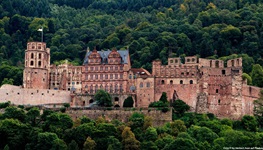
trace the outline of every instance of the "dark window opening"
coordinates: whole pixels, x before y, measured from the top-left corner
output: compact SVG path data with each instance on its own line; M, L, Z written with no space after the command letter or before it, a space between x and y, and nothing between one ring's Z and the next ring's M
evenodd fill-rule
M218 93L218 89L216 89L216 93Z
M90 104L94 102L93 98L92 100L91 98L89 101Z
M173 80L170 80L170 84L172 85L173 84Z
M165 84L164 79L163 81L162 79L161 84Z
M221 100L220 102L220 98L218 101L218 104L220 104Z
M180 80L180 84L183 84L183 80Z
M222 75L225 75L226 74L225 70L222 70Z
M193 80L190 80L190 84L193 84Z

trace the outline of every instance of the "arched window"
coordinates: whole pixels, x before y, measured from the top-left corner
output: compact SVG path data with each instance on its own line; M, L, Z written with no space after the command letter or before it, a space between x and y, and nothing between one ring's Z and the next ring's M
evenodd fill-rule
M93 85L91 85L90 88L90 93L93 93Z
M173 80L170 80L170 85L174 84L173 83Z
M120 86L120 92L123 92L123 87L121 83Z
M38 67L41 67L41 61L38 62Z
M105 87L105 91L108 92L108 85L106 83Z
M116 83L115 88L115 93L119 92L118 91L118 85Z
M114 92L113 91L113 87L114 86L110 85L110 93Z
M150 87L150 82L147 82L146 86L149 87Z
M32 52L31 54L31 59L35 58L34 57L34 54Z
M98 89L98 85L96 83L95 88L95 93L96 93Z
M180 84L183 84L183 80L180 80Z
M143 87L143 83L141 81L140 86L141 89Z
M41 59L41 53L39 53L39 59Z
M193 84L193 80L190 80L190 84Z
M161 84L165 84L165 81L163 80L162 79Z
M30 66L33 66L34 65L34 61L30 61Z
M216 89L216 93L218 93L218 89Z

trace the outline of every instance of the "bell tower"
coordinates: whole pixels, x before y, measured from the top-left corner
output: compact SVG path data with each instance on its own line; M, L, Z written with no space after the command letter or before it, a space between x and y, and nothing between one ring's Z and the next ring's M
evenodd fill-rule
M48 89L49 87L49 78L50 58L50 49L46 47L46 43L42 42L28 42L27 44L27 48L25 52L25 68L23 74L23 86L24 88L41 89Z

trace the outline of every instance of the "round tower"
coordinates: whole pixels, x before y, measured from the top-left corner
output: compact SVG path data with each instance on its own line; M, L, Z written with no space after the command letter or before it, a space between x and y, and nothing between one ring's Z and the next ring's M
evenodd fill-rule
M25 52L25 68L23 74L23 86L24 88L43 89L48 89L49 87L49 77L50 57L50 49L46 47L46 43L42 42L28 42L27 44L27 48Z

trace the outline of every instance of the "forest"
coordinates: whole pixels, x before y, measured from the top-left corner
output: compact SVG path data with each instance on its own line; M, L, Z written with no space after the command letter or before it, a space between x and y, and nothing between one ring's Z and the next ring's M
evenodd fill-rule
M22 1L16 0L0 0L0 85L7 83L17 85L21 85L24 60L24 54L26 47L28 41L41 41L41 33L36 31L43 26L44 32L44 40L51 49L51 64L66 59L76 65L81 65L87 48L101 50L111 49L115 48L120 49L129 49L131 59L132 67L136 68L141 67L151 71L151 62L156 59L162 60L163 64L167 64L167 57L181 57L183 62L184 57L195 55L202 58L206 58L227 60L231 58L243 57L243 66L244 78L248 79L248 83L252 85L263 87L263 71L262 67L263 63L262 55L263 41L263 28L262 24L263 16L263 5L261 0L164 0L73 0L69 1L61 0L26 0Z
M167 150L206 150L204 149L215 150L233 148L246 149L263 148L262 115L260 123L255 116L243 116L241 120L219 119L212 114L200 114L185 112L189 106L179 100L171 109L173 109L173 122L168 122L161 126L153 127L153 117L146 116L139 112L135 112L128 118L128 122L121 122L115 119L111 120L105 116L101 116L96 119L91 119L86 116L80 116L74 120L67 114L68 104L64 104L64 106L58 110L46 109L42 111L37 107L23 106L11 106L10 102L0 103L0 149L7 150L11 149L24 150L46 150L50 149L55 150L124 150L160 150L158 149ZM128 111L135 111L131 108L124 108ZM263 109L261 106L261 116Z

